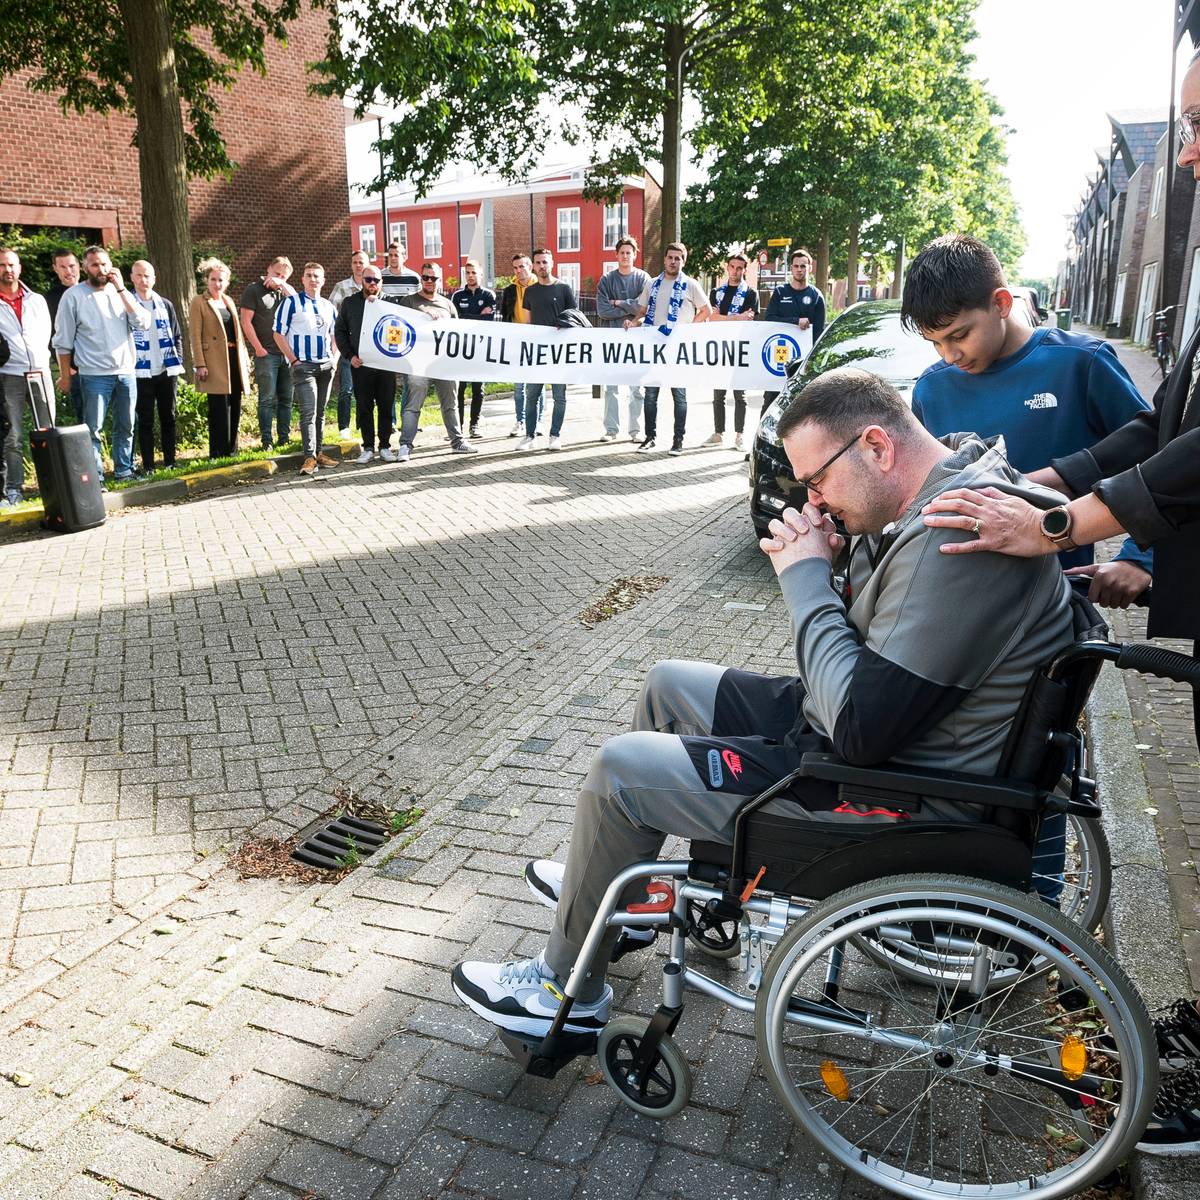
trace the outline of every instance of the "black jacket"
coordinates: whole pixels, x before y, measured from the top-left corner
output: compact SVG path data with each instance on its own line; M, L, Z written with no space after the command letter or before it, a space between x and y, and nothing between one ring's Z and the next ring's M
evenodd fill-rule
M1140 546L1155 548L1154 584L1150 602L1148 632L1150 637L1183 637L1200 639L1200 394L1186 407L1200 341L1200 328L1188 341L1175 367L1156 392L1152 410L1139 415L1095 445L1051 463L1075 496L1093 491Z
M500 319L505 322L513 322L516 305L517 292L515 283L510 283L502 291L500 297ZM531 277L530 287L534 281Z
M334 327L334 339L340 354L349 359L357 355L365 306L365 295L359 291L349 296L342 302ZM384 304L397 305L397 298L380 296L379 301Z

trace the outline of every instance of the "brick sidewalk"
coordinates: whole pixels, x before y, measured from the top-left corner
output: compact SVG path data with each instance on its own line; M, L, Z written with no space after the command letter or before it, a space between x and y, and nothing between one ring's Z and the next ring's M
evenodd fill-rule
M1160 843L1163 849L1172 899L1182 933L1184 949L1195 993L1200 994L1200 753L1197 749L1192 717L1191 689L1165 680L1128 671L1121 673L1133 715L1136 740L1140 752ZM1125 340L1110 342L1146 400L1151 400L1162 379L1153 356ZM1114 640L1132 641L1145 640L1146 610L1132 609L1107 612ZM1163 640L1163 646L1191 655L1191 643Z

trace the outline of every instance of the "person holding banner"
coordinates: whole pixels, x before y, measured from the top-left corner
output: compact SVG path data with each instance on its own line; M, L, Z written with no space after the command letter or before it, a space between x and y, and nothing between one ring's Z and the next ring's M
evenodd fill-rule
M749 286L743 279L749 262L742 253L734 253L727 258L727 281L711 291L709 299L712 310L709 320L714 321L738 321L755 320L758 312L757 290ZM710 446L724 446L726 389L715 389L713 394L714 432L703 444ZM734 409L735 450L742 450L746 409L744 389L733 389Z
M351 371L362 449L356 461L364 466L377 456L384 462L396 462L408 456L408 448L402 447L402 455L390 448L397 379L394 372L377 368L363 362L357 354L364 320L372 320L382 304L399 304L399 300L382 296L382 273L369 259L360 274L361 289L354 292L342 302L334 327L334 339L342 361L348 363ZM378 427L378 452L375 444Z
M541 248L534 252L533 264L536 281L524 291L523 303L532 324L555 328L562 313L577 306L575 294L570 285L552 275L553 257L549 249ZM517 450L528 450L533 447L538 421L541 415L543 382L526 384L525 437L517 445ZM553 406L547 450L554 451L561 450L561 432L566 410L566 383L551 383Z
M421 410L431 385L437 390L444 426L450 439L452 453L473 454L478 452L462 434L457 408L457 390L454 382L420 375L407 376L408 386L403 405L400 446L398 458L402 461L409 457L418 431ZM400 303L421 313L432 320L457 319L458 315L452 303L439 293L441 270L439 264L427 262L421 265L421 290L401 299Z
M774 290L765 313L765 320L794 324L801 330L811 329L813 345L819 337L825 325L825 301L822 292L808 281L814 261L808 249L800 248L792 253L790 261L790 281ZM778 397L779 391L764 392L764 408Z
M664 271L656 279L648 281L639 298L637 315L623 323L627 330L643 324L657 328L659 332L669 336L678 325L709 320L712 310L705 293L694 279L683 272L687 257L687 247L678 242L669 244L664 259ZM659 386L646 386L644 394L645 438L637 448L638 452L649 452L655 450ZM671 387L674 406L673 438L669 455L682 454L687 412L687 389Z
M504 288L500 298L500 321L526 325L530 321L530 313L524 306L524 294L526 289L534 283L531 258L528 254L518 253L512 256L513 281ZM524 429L526 397L526 383L516 381L514 388L515 423L508 436L513 437L520 436Z
M463 267L466 284L453 293L451 300L461 319L491 321L494 315L497 302L496 292L481 286L479 278L480 266L475 259L467 259ZM469 437L476 438L480 436L479 427L483 401L483 385L481 381L463 381L458 382L458 411L460 427L464 421L466 392L470 388L471 396Z
M602 277L596 291L597 325L602 328L620 328L626 320L638 312L638 298L650 281L649 274L633 266L638 250L638 242L632 236L623 236L616 243L617 267ZM600 439L604 442L614 441L619 433L618 387L612 383L604 386L604 433ZM628 389L629 439L640 443L641 437L639 428L643 406L643 389L633 384Z

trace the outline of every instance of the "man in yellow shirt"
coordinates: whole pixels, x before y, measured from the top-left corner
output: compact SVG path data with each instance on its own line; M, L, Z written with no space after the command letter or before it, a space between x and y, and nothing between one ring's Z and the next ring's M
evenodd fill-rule
M530 313L524 306L525 290L536 282L532 269L532 258L526 253L516 253L512 257L513 281L502 291L500 306L500 320L522 324L530 322ZM515 423L508 436L515 437L524 433L526 386L525 382L515 382L514 389Z

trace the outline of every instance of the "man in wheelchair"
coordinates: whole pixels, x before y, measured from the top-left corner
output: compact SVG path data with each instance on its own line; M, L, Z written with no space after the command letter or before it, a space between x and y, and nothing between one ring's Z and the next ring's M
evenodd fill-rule
M555 1017L565 982L610 882L628 866L657 856L667 835L729 845L737 808L797 768L808 750L832 751L850 764L896 763L992 775L1032 673L1073 639L1067 584L1053 557L1020 559L993 554L946 556L938 546L976 534L923 525L920 509L939 493L955 488L995 486L1048 508L1061 498L1026 481L996 450L970 434L937 439L924 430L894 387L865 371L849 368L828 372L809 384L782 416L777 431L809 503L784 513L761 544L775 568L792 620L798 675L777 678L699 662L662 661L649 672L629 732L610 739L596 754L579 795L567 863L535 861L525 871L532 892L557 911L549 943L534 959L502 963L463 962L451 979L458 997L479 1016L512 1033L542 1037ZM804 815L805 821L855 826L902 823L911 817L902 807L839 801L836 784L811 779L763 811ZM566 1022L565 1033L596 1033L607 1023L613 995L604 975L620 930L611 928ZM831 565L842 544L833 517L853 536L842 595L836 589ZM941 820L970 821L969 808L928 798ZM636 901L643 887L634 884L623 900Z

